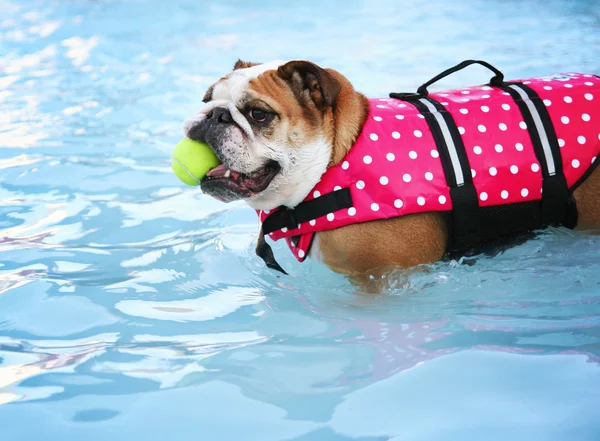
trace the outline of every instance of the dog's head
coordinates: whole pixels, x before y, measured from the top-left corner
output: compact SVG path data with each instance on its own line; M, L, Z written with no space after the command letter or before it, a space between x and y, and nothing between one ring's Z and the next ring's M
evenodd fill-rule
M273 62L264 64L257 64L238 61L233 71L212 85L205 94L201 111L185 123L184 132L188 138L209 143L223 164L211 170L201 182L203 192L225 202L244 199L255 209L269 210L282 205L293 207L303 200L317 183L329 165L341 160L357 137L368 112L366 98L355 91L347 80L336 71L322 68L308 61Z

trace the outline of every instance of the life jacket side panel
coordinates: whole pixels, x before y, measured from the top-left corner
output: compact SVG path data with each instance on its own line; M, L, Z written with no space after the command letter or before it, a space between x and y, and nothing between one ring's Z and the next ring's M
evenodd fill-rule
M430 96L440 102L452 115L461 135L472 172L473 182L477 192L479 206L483 207L541 199L542 181L542 173L526 126L519 109L510 95L502 90L486 86L480 86L451 91L430 94Z

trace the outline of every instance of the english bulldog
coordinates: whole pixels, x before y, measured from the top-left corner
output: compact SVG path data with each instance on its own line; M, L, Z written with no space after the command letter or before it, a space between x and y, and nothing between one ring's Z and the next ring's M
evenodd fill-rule
M205 93L201 110L184 124L185 137L208 143L222 162L201 181L201 188L204 193L224 202L243 200L252 208L265 214L280 207L295 208L307 198L329 168L338 166L351 151L370 116L369 100L354 88L348 79L338 72L303 60L262 63L236 62L233 70L214 83ZM312 243L308 257L326 265L333 270L356 279L381 276L396 268L407 268L437 262L446 254L449 235L448 224L440 211L431 211L353 224L317 232ZM600 171L596 170L588 174L572 195L576 204L577 228L600 228ZM597 130L600 144L600 121L589 121Z

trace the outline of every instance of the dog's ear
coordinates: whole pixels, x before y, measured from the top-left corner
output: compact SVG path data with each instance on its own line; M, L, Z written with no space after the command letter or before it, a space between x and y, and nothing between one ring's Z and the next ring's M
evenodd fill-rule
M299 100L312 100L318 108L323 109L327 107L333 107L337 97L341 89L341 85L329 72L315 64L307 61L298 60L296 61L291 61L279 67L277 72L280 77L289 83L292 89Z
M234 65L233 71L234 70L235 70L247 68L259 65L262 63L247 62L240 59L238 59Z
M233 69L235 72L235 70L247 68L255 66L262 64L260 63L256 63L243 61L239 58L234 65ZM203 102L205 103L209 102L212 98L212 93L215 85L213 83L208 89L203 98Z

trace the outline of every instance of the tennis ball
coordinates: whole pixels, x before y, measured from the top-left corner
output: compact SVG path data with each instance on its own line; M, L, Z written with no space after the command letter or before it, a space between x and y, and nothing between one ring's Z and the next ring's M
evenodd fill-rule
M205 143L192 140L188 138L183 138L176 146L173 152L172 159L172 168L176 176L184 183L191 186L199 185L200 181L207 173L207 172L221 163L209 145Z

